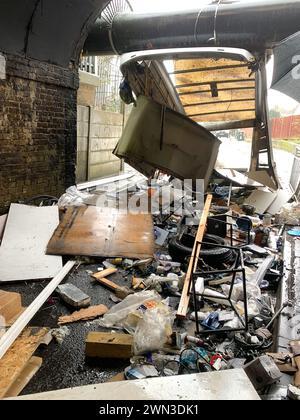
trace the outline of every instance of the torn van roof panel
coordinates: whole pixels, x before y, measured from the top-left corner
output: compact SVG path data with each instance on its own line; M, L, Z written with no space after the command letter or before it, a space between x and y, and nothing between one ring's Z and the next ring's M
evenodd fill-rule
M152 176L157 169L181 179L203 179L206 187L216 162L220 141L207 130L186 117L155 102L144 96L140 96L137 101L137 106L133 108L121 138L114 152L115 155L121 158L148 177Z
M174 80L174 85L181 100L187 116L197 122L206 122L229 121L255 118L255 76L251 69L252 64L239 57L236 59L223 57L219 58L205 58L174 60L174 71L170 73Z

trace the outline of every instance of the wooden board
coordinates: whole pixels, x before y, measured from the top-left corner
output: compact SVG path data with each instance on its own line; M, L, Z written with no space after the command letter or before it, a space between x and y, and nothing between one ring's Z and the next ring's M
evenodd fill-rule
M104 278L98 278L96 275L97 273L93 274L92 277L96 279L98 283L99 283L104 286L114 291L115 291L120 288L120 286L112 281L108 279Z
M47 253L55 255L70 255L104 257L123 257L140 259L153 257L154 251L154 231L152 217L150 214L122 214L110 209L104 209L90 206L92 207L71 207L67 209L62 220L51 239L47 248Z
M59 222L58 207L34 207L16 204L12 204L10 208L5 230L0 249L0 282L5 282L27 280L34 280L52 278L62 269L62 261L61 257L45 255L45 252L47 244Z
M4 291L0 290L0 314L4 319L5 325L10 325L12 320L15 319L23 312L24 308L22 307L21 296L19 293L9 292Z
M104 270L93 274L92 276L97 279L101 279L106 278L106 277L116 273L119 270L115 268L109 268Z
M39 357L33 356L26 365L20 374L12 384L8 390L5 395L5 398L9 398L18 396L25 387L30 381L37 372L41 366L43 361L43 359Z
M12 385L17 379L38 347L49 333L49 329L45 328L36 328L32 327L24 330L22 334L17 339L6 353L0 360L0 398L4 397Z
M90 357L128 359L132 356L133 336L128 334L108 333L96 332L92 332L87 335L86 341L86 355Z
M62 325L79 321L84 321L94 319L105 314L108 310L107 306L105 305L99 304L101 305L94 306L74 312L71 315L59 317L58 322L59 325Z
M198 260L200 254L201 246L196 247L196 243L202 241L204 236L207 220L212 200L212 195L208 195L206 201L202 214L194 245L193 248L192 253L189 264L180 301L176 317L182 319L186 318L190 297L189 293L190 291L190 282L192 274L196 269ZM195 264L192 263L195 261Z

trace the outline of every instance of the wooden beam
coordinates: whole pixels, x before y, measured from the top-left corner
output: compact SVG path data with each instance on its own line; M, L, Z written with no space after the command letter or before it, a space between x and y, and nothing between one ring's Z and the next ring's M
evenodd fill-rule
M218 81L212 81L200 82L188 83L176 85L175 86L176 89L192 87L199 86L211 85L213 83L221 84L222 83L244 83L255 82L255 78L251 79L252 78L249 78L245 79L234 79Z
M192 117L202 116L209 115L223 114L234 113L251 112L255 112L255 109L242 109L240 110L221 111L215 112L203 113L187 115L187 117L191 118Z
M211 122L201 123L202 126L208 130L211 131L226 130L244 128L250 128L255 126L256 124L256 120L254 119L250 119L248 120L233 121L215 122Z
M77 262L75 261L69 261L53 279L44 289L38 296L27 308L21 315L17 320L7 331L0 339L0 359L1 359L16 339L34 316L45 302L49 298L56 288L71 270Z
M105 278L110 275L115 274L118 270L115 268L109 268L102 271L94 273L92 276L93 277L99 280L100 279Z
M251 87L251 86L247 87L238 87L226 88L218 89L218 92L223 92L230 91L228 92L235 91L251 90L255 91L255 86ZM211 93L211 89L207 90L201 90L182 92L178 93L179 96L194 95L196 94Z
M86 339L86 355L90 357L128 359L133 355L133 336L128 334L113 333L107 332L90 332Z
M246 102L255 101L255 98L244 98L242 99L235 99L220 101L212 101L199 103L192 103L185 105L184 104L184 108L197 106L210 105L230 103L241 102Z
M121 287L122 286L120 286L112 281L103 277L104 278L99 278L95 276L97 275L92 275L92 276L97 282L106 287L114 291L115 291Z
M197 246L197 242L202 242L204 235L208 216L213 196L210 193L207 197L205 205L203 210L193 248L192 253L189 264L180 301L176 317L182 319L186 318L190 297L189 292L190 294L190 282L192 274L194 273L197 267L198 258L200 254L201 246Z
M240 68L249 68L249 65L247 64L240 64L236 65L229 65L209 67L197 68L184 69L176 70L175 71L168 73L171 75L177 75L190 73L210 71L222 70L226 70Z

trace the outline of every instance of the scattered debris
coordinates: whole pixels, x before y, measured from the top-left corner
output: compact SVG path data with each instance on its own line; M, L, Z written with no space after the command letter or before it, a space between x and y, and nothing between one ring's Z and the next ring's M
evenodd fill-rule
M294 379L294 385L299 388L300 388L300 340L294 340L289 343L289 344L294 356L294 360L298 370L297 371L295 374Z
M288 387L288 391L287 396L292 400L299 400L300 402L300 388L297 387L290 384Z
M58 344L61 345L66 337L69 335L70 335L70 330L65 326L59 328L51 330L51 333L52 335L55 339Z
M251 362L244 366L245 371L255 388L258 390L270 385L279 380L282 375L280 371L270 356L265 355L255 359Z

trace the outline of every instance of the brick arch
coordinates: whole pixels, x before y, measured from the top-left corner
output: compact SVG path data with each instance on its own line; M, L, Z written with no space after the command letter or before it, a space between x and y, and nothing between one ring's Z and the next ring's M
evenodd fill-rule
M50 63L65 67L69 66L70 62L77 63L81 49L91 26L99 15L102 10L109 2L109 0L1 0L0 5L0 52L22 55L28 58Z

